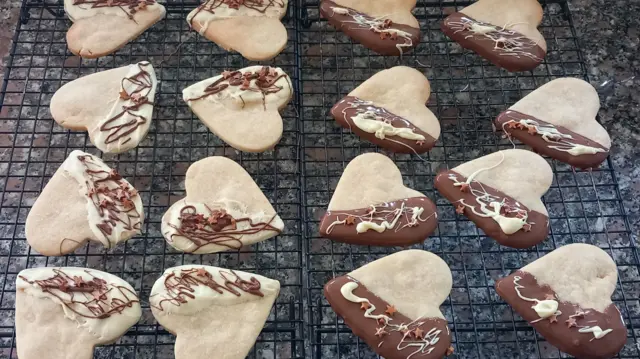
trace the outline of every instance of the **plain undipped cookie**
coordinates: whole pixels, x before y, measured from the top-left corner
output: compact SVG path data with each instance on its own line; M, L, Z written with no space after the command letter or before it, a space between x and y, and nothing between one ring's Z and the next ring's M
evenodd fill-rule
M332 115L340 126L347 128L360 137L377 145L395 152L404 153L423 153L431 149L440 135L440 125L437 118L425 105L431 93L429 81L422 73L412 68L404 66L397 66L390 69L380 71L364 82L336 104L331 110Z
M91 142L101 151L111 153L120 153L136 147L145 137L148 132L152 119L153 106L157 87L157 80L153 66L147 60L135 64L104 71L82 77L66 84L56 91L51 100L50 109L53 119L62 126L74 130L83 130L88 132Z
M71 152L49 181L35 202L27 217L25 226L26 238L30 246L41 254L55 256L67 254L82 246L87 241L100 242L108 249L140 233L144 218L142 201L136 189L127 181L98 158L82 151L76 150Z
M563 246L536 260L505 278L499 279L496 283L496 291L522 318L528 322L550 343L562 351L578 358L593 359L610 358L620 351L627 340L627 328L616 305L612 303L611 298L617 283L617 271L616 264L606 252L599 248L589 244L577 243Z
M264 325L273 304L279 293L280 285L278 281L250 273L202 265L185 265L167 269L152 287L149 302L153 315L160 324L177 337L175 343L175 359L245 359Z
M273 148L280 140L283 130L283 121L279 113L290 101L293 91L290 78L282 69L268 66L252 66L235 71L225 71L220 75L204 80L188 87L183 90L183 99L203 123L215 134L231 146L242 151L251 152L263 152Z
M162 217L161 231L168 243L178 250L194 253L211 253L229 250L237 250L242 247L266 240L280 233L284 227L284 223L250 175L237 163L227 158L215 156L200 160L191 165L187 171L185 181L186 197L173 204Z
M575 78L561 78L550 81L529 94L498 116L495 121L496 128L532 147L537 152L579 168L585 168L596 167L608 157L611 144L611 140L607 132L596 120L600 105L598 94L593 86L583 80Z
M137 323L141 316L140 302L136 292L127 282L111 274L92 269L72 267L54 268L23 269L18 275L16 281L15 316L17 354L20 359L93 359L95 345L111 344L116 341L132 326Z
M417 46L420 41L420 27L418 22L411 12L416 4L416 0L321 0L320 5L320 13L332 25L366 47L382 55L403 55Z
M66 35L67 44L72 53L85 58L95 58L107 55L114 52L138 36L165 16L166 11L164 7L155 0L64 0L64 11L73 23Z
M337 241L355 244L391 246L406 246L424 241L437 227L437 214L435 204L423 194L404 186L401 173L392 160L383 155L375 153L366 153L355 158L346 166L327 209L320 223L320 235Z
M287 44L287 31L281 21L287 11L288 0L207 0L188 14L187 19L188 25L211 41L228 51L236 51L249 60L258 61L268 60L279 54Z
M515 248L529 248L541 242L547 237L549 224L548 213L541 199L552 183L553 175L551 168L543 158L533 152L517 149L510 149L496 152L473 160L437 175L435 182L435 188L454 205L458 214L463 214L473 221L487 235L503 245Z
M543 18L543 9L537 0L480 0L447 17L440 26L445 34L465 48L472 50L495 65L504 68L509 71L525 71L534 69L542 62L547 50L546 41L537 28Z
M445 262L435 254L420 250L405 250L374 261L347 274L330 280L324 287L324 294L333 309L351 329L353 333L361 338L379 355L389 359L404 359L408 357L441 358L451 353L451 335L444 317L439 307L448 296L452 287L452 276L449 268Z

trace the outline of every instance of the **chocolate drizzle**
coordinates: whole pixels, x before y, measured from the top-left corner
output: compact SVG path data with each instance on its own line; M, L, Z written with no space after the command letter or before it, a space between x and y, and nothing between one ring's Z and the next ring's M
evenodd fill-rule
M440 173L436 178L435 188L455 206L457 214L463 214L473 221L488 236L494 239L503 245L515 248L529 248L541 242L546 238L548 231L548 217L538 212L529 210L526 206L507 195L474 179L470 181L461 175L451 170Z
M198 7L194 15L189 20L189 26L192 27L193 20L200 12L204 11L212 14L216 14L215 10L223 6L229 9L233 9L237 10L243 7L256 11L259 13L265 14L268 9L274 7L284 8L286 4L283 0L207 0Z
M587 168L596 167L606 159L609 153L608 149L598 143L561 126L551 124L529 115L524 114L517 111L508 110L501 113L495 120L496 128L503 130L508 137L512 136L531 147L537 152L579 168Z
M123 78L121 82L121 90L118 97L122 100L130 100L130 104L126 104L122 106L121 111L105 121L99 127L100 131L105 131L109 133L104 142L108 144L116 142L132 133L140 126L148 122L150 120L136 113L143 105L154 105L148 98L149 93L152 91L153 85L151 74L142 67L149 66L149 62L145 61L135 64L138 68L138 72L131 76ZM130 83L136 87L128 93L125 89L125 83ZM128 121L124 122L117 122L126 114L133 118ZM131 136L122 142L123 145L130 141Z
M172 272L166 275L164 279L164 286L167 291L167 297L160 300L156 305L151 306L157 310L164 311L163 303L165 302L178 307L189 302L189 300L196 299L195 293L195 287L201 286L205 286L220 294L228 293L240 297L242 292L256 296L265 297L261 290L261 283L257 278L252 277L248 280L241 279L236 272L232 270L228 271L220 270L219 274L224 281L222 284L214 279L213 275L205 269L205 266L197 269L181 269L178 273Z
M378 354L388 359L442 358L451 351L450 347L451 339L446 320L439 318L409 318L398 311L395 307L369 291L363 284L348 276L340 276L328 282L324 288L324 294L334 311L343 318L345 323L350 327L354 334L361 338Z
M206 87L203 94L194 98L185 99L187 102L200 100L209 96L218 94L231 87L237 87L242 91L256 92L261 93L263 102L264 109L266 110L266 96L282 91L283 87L275 84L282 78L287 78L286 73L278 73L278 69L267 66L263 66L259 71L248 71L244 72L238 71L224 71L218 79ZM243 104L243 108L246 106L241 94L239 97ZM290 91L292 87L287 79Z
M392 113L387 110L372 103L353 96L346 96L331 109L331 114L342 127L349 129L357 135L379 146L398 153L413 153L420 154L428 151L435 145L436 139L427 133L415 126L408 120ZM378 126L359 125L360 121L367 123L371 121L378 121L382 123Z
M135 292L124 286L110 284L105 280L92 275L91 270L84 270L85 273L92 277L91 280L86 280L79 276L70 276L61 269L51 269L54 275L48 279L40 280L30 280L20 274L19 278L32 285L35 285L45 293L58 299L64 306L77 315L89 319L105 319L110 317L115 314L120 314L127 308L131 307L136 303L140 302Z
M427 197L414 197L390 202L372 205L366 208L349 210L329 211L323 216L320 226L320 234L324 237L343 242L364 245L397 246L406 246L424 241L437 228L437 215L435 206Z
M127 182L114 170L107 171L103 169L104 165L98 162L90 155L86 154L77 156L77 158L84 169L86 176L85 184L88 191L86 195L88 199L94 206L101 220L96 223L89 222L97 227L107 240L113 233L113 229L119 225L123 226L124 230L139 232L141 228L142 216L138 211L133 200L138 194L137 190ZM110 244L110 240L106 241Z
M341 6L330 0L322 0L320 4L320 12L322 16L328 20L330 24L334 26L347 35L372 50L383 55L402 55L417 46L420 40L420 29L408 25L395 23L390 20L383 17L374 17L348 7Z
M543 336L553 345L562 351L578 358L593 359L599 359L610 358L622 349L627 339L627 329L615 304L610 304L603 313L593 309L583 308L577 304L564 301L547 285L541 286L533 275L527 272L520 270L511 275L496 282L496 291L521 317L527 321ZM552 299L556 301L558 306L556 314L542 319L532 308L531 298L536 302Z
M262 231L273 231L280 234L279 229L271 225L276 216L275 213L268 222L253 223L252 219L246 217L235 219L223 209L212 209L205 204L208 213L204 214L198 212L195 206L191 205L185 205L180 210L179 225L167 224L176 231L168 238L172 242L174 236L184 237L196 245L192 252L205 246L213 244L223 246L232 249L240 249L244 243L241 240L242 236L247 235L255 234ZM245 229L238 229L238 224L245 224L249 227Z
M73 0L73 5L78 6L85 9L79 5L91 5L90 7L91 9L108 7L117 7L121 9L127 16L127 17L135 22L134 18L134 14L139 11L144 10L147 6L155 4L157 2L154 0Z
M461 12L456 12L447 17L441 24L441 31L465 48L472 50L495 65L512 72L532 70L541 63L545 55L545 51L533 40L515 31L494 25L475 20Z

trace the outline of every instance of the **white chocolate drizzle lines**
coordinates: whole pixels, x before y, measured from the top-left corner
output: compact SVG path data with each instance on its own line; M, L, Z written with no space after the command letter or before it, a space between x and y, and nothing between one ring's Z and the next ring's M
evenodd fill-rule
M543 61L540 57L535 55L533 49L539 45L536 42L529 38L517 32L506 28L517 24L506 24L502 27L500 27L485 23L464 16L458 21L446 21L447 26L454 30L454 34L461 32L465 35L465 39L477 37L483 37L493 42L494 44L493 50L501 56L508 56L517 58L524 57L537 61Z
M346 21L343 23L353 23L360 27L364 30L368 30L380 35L381 40L389 39L394 40L401 38L405 41L395 45L398 50L400 55L404 54L403 48L411 48L413 45L413 41L410 33L392 27L393 25L392 21L385 16L375 18L352 9L340 7L330 7L334 14L337 14L351 17L354 21Z
M376 336L382 337L393 332L401 332L403 336L395 348L399 351L409 348L414 349L405 359L410 359L415 355L422 356L430 354L435 349L435 345L439 342L442 330L434 328L425 333L419 328L425 323L424 318L420 317L408 323L394 324L391 317L384 314L372 314L377 308L368 299L359 297L352 293L359 285L356 281L352 281L343 285L340 289L342 296L348 301L355 303L361 303L364 310L365 308L364 317L375 320L381 326L376 328ZM382 344L383 340L378 345L379 348Z
M566 152L574 156L607 152L605 149L576 143L574 137L570 134L563 133L555 126L547 123L543 124L533 119L518 119L513 116L510 110L505 113L511 119L502 124L502 130L508 134L506 128L516 129L514 128L525 129L532 135L539 135L549 144L547 147L556 150Z

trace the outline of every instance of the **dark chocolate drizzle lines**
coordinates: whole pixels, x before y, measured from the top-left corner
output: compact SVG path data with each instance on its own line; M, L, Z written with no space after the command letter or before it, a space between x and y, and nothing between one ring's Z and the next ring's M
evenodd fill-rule
M147 6L155 4L157 2L154 0L74 0L72 4L78 6L83 9L88 9L79 5L89 5L91 9L97 8L112 7L117 7L121 9L127 16L131 20L137 23L134 18L134 14L139 11L144 10Z
M264 295L261 291L261 283L257 278L252 277L248 280L241 279L236 272L232 270L227 271L223 270L218 271L224 282L221 284L213 278L212 274L203 267L196 269L181 269L177 275L175 270L164 278L164 285L167 291L166 296L168 297L160 300L157 305L150 305L156 309L164 312L163 304L166 302L178 307L189 302L189 300L196 299L194 287L205 286L220 294L230 293L238 297L244 292L255 296L264 297Z
M254 223L249 217L238 218L234 218L223 209L219 209L213 210L205 204L208 214L197 213L196 207L192 205L186 205L180 209L180 226L169 223L167 224L176 231L170 238L172 241L174 236L180 236L186 238L196 245L194 251L207 245L214 244L223 246L232 249L240 249L243 244L241 240L242 236L254 234L264 231L272 231L280 233L279 229L271 225L276 216L275 213L268 222L264 222ZM245 229L239 230L237 225L241 223L245 223L250 227Z
M44 280L31 280L21 275L19 277L26 282L33 285L37 285L43 292L53 296L56 298L71 311L79 316L90 319L105 319L115 314L120 314L127 308L131 307L136 303L140 302L135 292L125 286L110 284L106 280L96 277L88 270L83 271L93 278L87 281L80 276L71 276L60 269L52 269L53 276Z
M286 4L283 0L207 0L197 8L196 13L190 18L189 23L191 28L193 20L200 12L205 11L215 15L215 10L226 4L228 8L237 10L243 7L254 10L260 13L265 14L268 9L272 7L277 7L284 8Z
M121 91L118 97L123 100L131 100L132 104L122 106L121 111L101 124L100 131L105 131L109 132L104 144L109 144L117 141L132 133L140 126L148 122L149 119L135 113L134 111L138 111L143 105L154 105L149 101L148 96L152 89L153 83L151 75L143 66L149 66L150 62L137 62L138 72L131 76L123 78L121 82ZM117 120L126 114L132 116L132 119L123 123L117 123ZM130 83L136 87L129 93L125 90L125 83ZM128 143L131 139L129 136L122 144Z

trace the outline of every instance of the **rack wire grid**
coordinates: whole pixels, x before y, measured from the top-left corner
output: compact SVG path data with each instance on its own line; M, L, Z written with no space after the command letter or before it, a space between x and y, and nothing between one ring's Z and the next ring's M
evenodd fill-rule
M497 68L448 40L439 30L439 22L450 13L471 3L466 1L420 0L414 12L423 30L422 42L413 52L402 57L382 57L353 42L319 18L318 0L291 0L284 22L289 32L289 44L277 58L265 63L282 67L291 77L296 95L283 113L285 128L283 138L274 150L259 154L240 153L210 133L181 100L181 88L230 68L240 68L251 64L237 54L228 53L188 29L186 14L199 4L197 0L168 0L167 17L117 53L95 60L79 59L67 50L64 36L71 23L65 18L61 0L26 0L23 4L0 94L0 178L2 189L0 201L0 358L16 358L14 328L15 277L21 269L40 266L86 266L117 274L133 285L143 298L143 318L116 344L97 348L95 358L173 358L174 338L155 322L146 301L152 285L165 268L186 263L200 263L251 271L279 280L283 289L249 358L376 358L375 354L347 328L322 296L322 285L332 277L343 274L401 248L357 246L333 242L318 236L319 222L345 165L358 154L380 150L337 126L328 113L333 104L376 71L400 64L416 67L431 80L432 92L428 105L441 121L442 135L436 147L423 157L389 154L401 170L407 185L423 192L438 203L440 221L437 232L422 245L413 246L439 254L450 266L454 280L452 292L441 308L449 322L457 358L554 358L565 356L552 347L503 302L493 290L494 281L559 246L574 242L592 243L606 250L618 264L619 281L613 298L628 325L628 342L619 357L639 357L637 342L640 313L640 276L637 250L631 238L615 174L609 161L590 172L575 172L566 165L550 160L554 173L554 183L543 199L550 213L550 238L531 250L516 250L499 246L463 217L456 216L452 207L432 189L436 171L513 145L492 131L491 120L501 111L544 83L561 76L587 77L567 3L562 0L544 2L545 14L541 28L550 49L544 63L532 72L513 74ZM143 234L109 251L93 243L65 257L44 257L31 250L25 241L24 224L29 209L52 174L74 148L100 155L83 132L66 131L51 120L48 107L52 95L61 85L81 76L147 59L155 65L159 83L153 122L147 138L135 149L119 155L101 155L142 193L147 217ZM223 155L238 161L256 180L285 222L285 231L275 238L235 252L206 255L183 254L166 245L160 232L160 219L169 204L184 195L184 175L190 163L210 155Z

